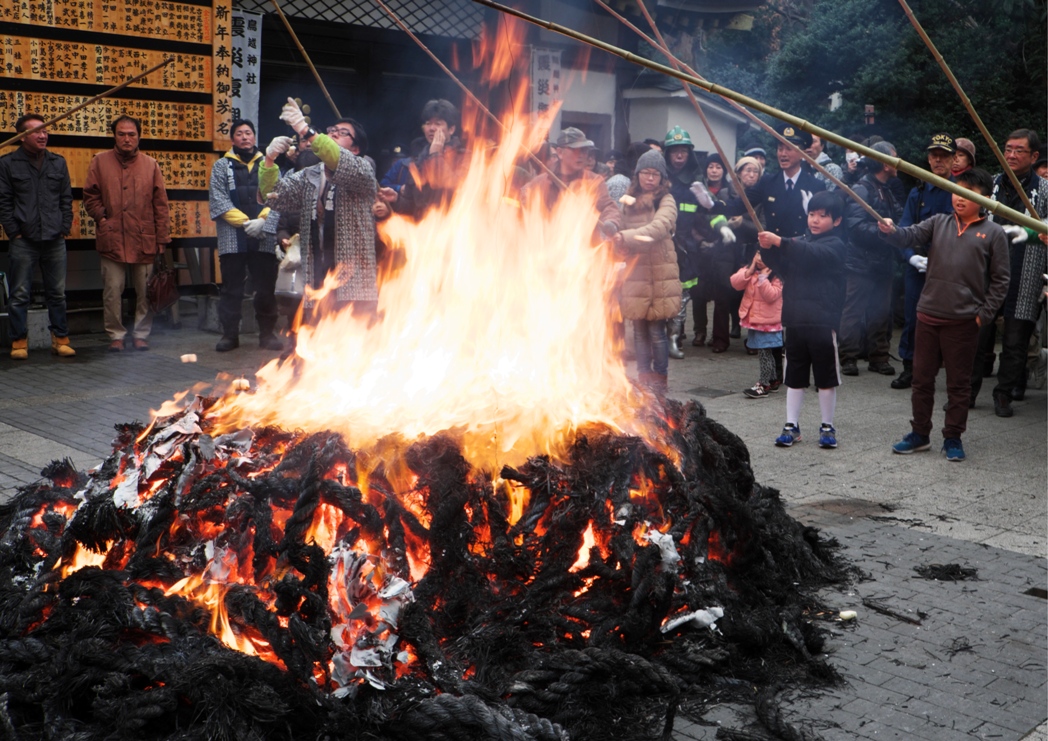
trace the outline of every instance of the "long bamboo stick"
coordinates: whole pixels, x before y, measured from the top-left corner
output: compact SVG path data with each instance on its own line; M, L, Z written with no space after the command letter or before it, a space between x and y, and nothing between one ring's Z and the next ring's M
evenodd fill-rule
M396 13L381 0L374 0L392 19L441 69L486 116L505 132L507 128L477 97L410 29L399 17ZM567 189L565 183L536 155L529 149L525 147L526 155L541 167L561 189Z
M743 203L750 218L758 231L763 231L763 227L750 201L745 192L745 188L734 169L734 158L727 155L714 133L713 129L703 110L690 86L682 80L681 84L707 132L722 161L725 173L734 184L737 192ZM661 48L675 69L681 70L681 63L669 52L669 48L643 0L636 0L642 12L658 41L658 48ZM599 4L604 5L601 0L597 0Z
M320 75L293 29L288 19L283 12L277 0L271 0L272 3L303 58L314 76L326 99L335 114L336 118L342 119L342 116L333 100Z
M889 156L815 125L805 120L732 90L644 58L615 46L552 22L540 19L491 0L472 0L472 2L491 8L567 37L583 42L631 62L693 84L721 97L734 100L749 107L780 119L798 128L893 167L914 177L977 203L992 213L999 215L1039 233L1048 234L1048 225L1026 214L1021 213L987 197L949 181L897 157Z
M784 137L772 127L743 106L733 100L725 98L726 102L774 137L779 143L797 151L801 157L851 198L877 221L886 223L884 217L878 213L850 187L836 177L809 155L806 151ZM688 65L675 57L666 44L658 43L640 29L601 0L594 1L653 47L658 49L684 71L701 79L705 79ZM681 83L689 90L687 83Z
M947 77L960 98L962 103L986 140L1001 166L1003 172L1010 180L1025 206L1035 218L1041 218L1037 212L1015 174L1008 165L996 143L950 68L941 54L913 13L906 0L899 0L904 11L913 26Z
M106 91L88 99L59 115L47 121L40 126L28 127L14 136L0 143L0 148L16 143L26 136L32 131L41 128L46 128L99 100L120 91L129 85L145 77L155 71L175 61L175 57L169 57L145 71Z

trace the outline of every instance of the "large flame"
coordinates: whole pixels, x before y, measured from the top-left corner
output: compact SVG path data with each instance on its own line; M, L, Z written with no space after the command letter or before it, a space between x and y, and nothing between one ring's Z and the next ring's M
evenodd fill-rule
M258 372L256 393L226 396L211 412L220 430L271 424L290 429L339 431L358 450L394 433L409 440L448 430L461 434L464 453L473 464L488 469L541 453L557 454L565 440L580 427L595 422L623 432L643 433L635 409L640 399L629 382L608 319L616 310L613 295L620 268L607 244L593 246L593 235L598 218L592 192L571 187L548 213L536 199L522 205L512 183L527 150L547 137L546 123L533 124L527 115L510 115L499 145L473 146L464 164L451 202L430 210L418 223L396 215L380 227L387 242L405 258L403 266L380 287L379 321L370 322L347 311L326 314L313 326L301 327L294 361L271 363Z

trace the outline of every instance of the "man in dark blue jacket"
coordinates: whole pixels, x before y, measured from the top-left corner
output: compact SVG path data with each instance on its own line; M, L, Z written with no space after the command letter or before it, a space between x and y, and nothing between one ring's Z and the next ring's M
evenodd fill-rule
M844 220L848 231L848 244L846 261L847 287L840 329L840 357L842 375L858 376L857 359L864 354L869 362L868 371L895 376L895 368L888 363L891 314L891 291L895 260L895 248L883 238L878 226L878 221L853 200L846 205ZM895 169L876 160L865 159L866 174L854 187L854 192L883 217L897 221L900 209L888 186L888 181L895 177ZM889 142L877 142L872 149L889 156L895 156L896 150Z
M48 132L44 127L45 119L37 114L25 114L16 121L16 132L32 129L21 141L18 149L0 159L0 222L9 240L9 267L11 278L9 314L13 359L26 359L28 355L28 310L33 267L38 264L43 278L53 353L65 357L76 355L68 339L65 290L66 272L66 237L72 229L72 198L69 172L64 158L47 150Z
M914 349L914 335L917 319L917 303L924 285L928 258L918 254L911 248L904 248L900 250L902 260L908 264L904 269L904 323L899 344L899 355L903 362L903 371L890 383L893 389L905 389L911 387ZM929 183L922 182L911 190L906 201L898 226L907 227L921 222L938 213L953 213L951 193ZM950 179L951 166L956 152L955 140L947 134L941 133L933 136L927 148L929 170L937 176Z

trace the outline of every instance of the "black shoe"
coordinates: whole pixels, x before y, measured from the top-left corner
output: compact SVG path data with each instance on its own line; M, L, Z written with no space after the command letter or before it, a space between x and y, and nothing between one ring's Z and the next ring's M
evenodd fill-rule
M218 352L225 352L230 351L239 347L239 337L233 337L223 336L214 348Z
M841 363L841 374L848 376L858 376L859 373L857 365L855 361L845 361Z
M896 389L906 389L911 387L912 383L912 371L904 369L901 374L890 383L891 388Z
M696 333L696 334L692 341L692 345L698 347L703 347L706 343L706 336L704 332L702 333Z
M1014 412L1011 406L1011 400L1010 395L994 393L993 397L994 405L994 411L996 416L1005 418L1013 416Z
M887 362L870 362L867 369L871 372L879 373L883 375L892 376L896 374L896 369Z
M259 347L263 349L280 352L284 350L284 343L272 333L259 335Z
M738 324L731 326L729 333L729 337L732 339L741 339L741 328Z
M1012 401L1023 401L1025 397L1025 388L1016 387L1012 389L1010 395Z

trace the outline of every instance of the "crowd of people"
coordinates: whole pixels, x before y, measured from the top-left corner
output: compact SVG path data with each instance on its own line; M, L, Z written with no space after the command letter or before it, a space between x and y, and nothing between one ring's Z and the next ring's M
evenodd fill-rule
M722 354L746 330L746 351L756 356L757 380L745 397L762 400L786 385L786 423L775 444L786 448L800 440L799 415L805 391L814 379L821 413L820 447L838 446L833 417L840 377L858 375L861 359L869 372L892 376L892 389L912 389L913 428L892 450L902 454L929 449L935 377L942 365L948 378L944 450L950 460L962 460L966 416L995 360L996 327L1001 323L1001 357L993 399L997 415L1012 416L1011 402L1025 394L1027 349L1042 309L1048 238L1031 229L988 214L974 202L924 181L907 192L892 165L851 152L837 165L818 136L783 125L772 166L763 147L748 148L732 163L717 153L699 152L687 131L676 125L660 139L643 139L603 157L583 131L569 126L541 151L541 167L522 157L512 186L522 202L552 208L567 188L590 195L597 224L592 242L607 245L627 266L618 298L622 318L632 323L639 383L665 393L672 360L685 357L687 306L692 305L691 346ZM415 220L453 194L466 162L457 108L447 100L431 100L421 110L418 142L379 179L362 124L343 117L318 134L295 101L289 98L280 115L295 136L277 136L261 151L252 121L232 121L230 147L212 168L209 198L222 276L218 313L222 331L216 352L238 348L246 281L251 282L260 347L289 355L296 335L277 331L282 298L286 314L314 309L303 286L319 287L329 274L338 279L332 300L356 313L375 313L383 251L375 226L395 212ZM144 284L169 241L167 194L157 162L138 150L141 124L129 115L113 121L114 148L93 158L84 190L85 209L95 224L102 269L105 328L114 353L127 348L120 303L128 271L137 295L130 347L147 351L152 318ZM17 131L31 129L14 152L0 159L0 223L9 237L11 358L26 359L30 278L35 264L42 270L53 352L73 356L65 313L65 239L73 225L70 182L64 159L48 150L43 118L29 113L17 120ZM928 170L1023 213L1027 209L1006 173L993 177L977 166L975 145L939 132L927 144ZM1048 165L1037 133L1017 128L1004 141L1005 161L1039 215L1048 210ZM900 374L890 362L894 306L901 299ZM893 145L876 137L863 143L889 159L897 155ZM838 182L848 186L864 203L843 195ZM290 275L296 278L278 292L278 278Z

